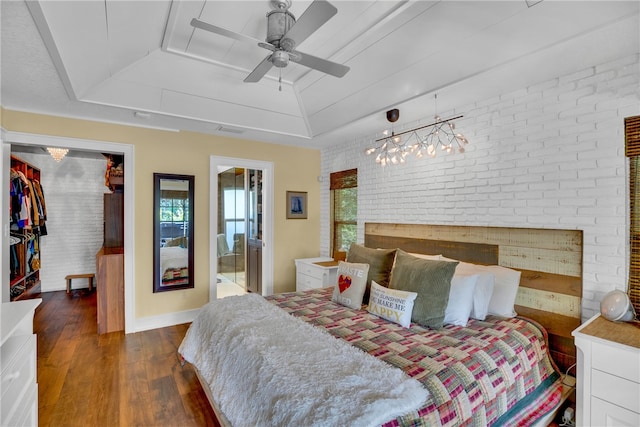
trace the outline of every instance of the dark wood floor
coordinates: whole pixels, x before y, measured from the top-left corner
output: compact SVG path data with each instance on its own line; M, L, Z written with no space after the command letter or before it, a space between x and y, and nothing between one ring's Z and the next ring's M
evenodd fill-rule
M34 327L38 342L39 426L219 426L193 370L188 364L183 367L178 360L177 349L189 325L181 325L126 335L122 333L97 334L96 313L96 293L85 290L76 290L68 295L64 291L39 294L43 301L36 311Z

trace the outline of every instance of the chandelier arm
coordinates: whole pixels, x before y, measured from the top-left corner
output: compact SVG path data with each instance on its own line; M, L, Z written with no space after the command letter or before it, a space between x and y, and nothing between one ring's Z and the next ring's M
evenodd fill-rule
M423 126L419 127L409 130L398 133L395 133L394 136L398 136L413 132L430 127L438 125L443 123L447 123L454 120L464 117L463 115L459 115L459 116L454 117L443 120L439 120L433 123ZM375 140L375 142L378 142L386 139L390 137L386 136L385 137Z

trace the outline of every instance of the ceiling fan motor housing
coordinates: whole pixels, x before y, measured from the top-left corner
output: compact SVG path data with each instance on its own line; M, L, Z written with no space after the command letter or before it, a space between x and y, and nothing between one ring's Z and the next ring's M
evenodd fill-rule
M279 50L275 50L277 51L274 51L271 57L271 61L275 67L282 68L286 67L288 65L289 61L289 54L285 51Z
M267 34L266 41L277 48L285 48L285 46L281 46L281 40L282 38L296 22L294 15L286 10L273 10L267 14ZM296 46L287 46L285 50L291 50Z

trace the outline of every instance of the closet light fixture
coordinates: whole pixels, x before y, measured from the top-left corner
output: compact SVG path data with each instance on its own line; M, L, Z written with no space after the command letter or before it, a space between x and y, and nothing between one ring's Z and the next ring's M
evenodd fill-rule
M421 159L425 154L430 157L435 158L438 150L450 153L458 152L462 154L465 150L464 146L469 142L465 136L460 133L456 133L454 120L462 118L462 115L444 119L437 115L437 94L435 95L436 113L433 123L398 133L386 129L383 133L383 137L373 141L381 144L365 151L367 155L378 153L374 161L384 167L389 164L404 163L407 155L412 154ZM389 122L395 122L399 117L399 110L395 109L387 111L387 118Z
M55 161L59 162L65 157L69 150L65 148L53 147L47 147L47 150Z

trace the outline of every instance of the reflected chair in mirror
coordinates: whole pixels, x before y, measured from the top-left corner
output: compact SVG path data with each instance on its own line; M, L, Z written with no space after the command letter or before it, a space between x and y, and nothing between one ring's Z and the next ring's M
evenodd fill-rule
M229 248L225 234L218 234L217 239L218 273L242 271L244 270L244 252L242 249L244 245L244 234L236 234L234 237L234 249L232 252Z

